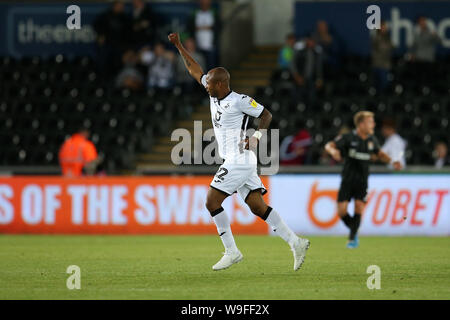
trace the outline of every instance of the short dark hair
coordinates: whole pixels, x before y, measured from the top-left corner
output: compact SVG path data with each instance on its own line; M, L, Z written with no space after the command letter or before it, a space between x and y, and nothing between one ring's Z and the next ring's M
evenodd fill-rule
M419 22L419 20L423 19L421 18L426 19L426 16L422 14L421 14L417 16L416 21L417 22Z
M90 131L89 127L83 124L82 124L78 126L77 125L76 133L87 132L89 133Z
M286 40L289 39L294 38L295 39L296 38L295 33L291 33L293 32L289 33L286 35Z
M390 118L385 118L382 123L382 126L384 127L393 128L391 129L396 129L396 123L394 119Z

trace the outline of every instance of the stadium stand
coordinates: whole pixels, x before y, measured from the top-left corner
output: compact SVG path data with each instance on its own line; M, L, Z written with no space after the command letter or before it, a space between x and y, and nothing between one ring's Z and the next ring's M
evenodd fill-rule
M110 82L100 79L93 66L93 61L87 57L81 57L70 61L59 55L46 60L37 57L17 59L6 57L0 59L1 92L0 113L0 140L4 147L0 160L1 165L58 165L58 151L63 141L81 125L88 127L91 132L91 138L105 161L105 169L110 172L133 168L136 153L150 151L155 136L166 136L173 119L189 116L189 108L176 108L180 103L184 105L198 104L198 98L194 95L182 95L178 86L167 92L161 92L151 89L138 92L133 92L127 89L115 89Z
M170 130L180 124L176 121L208 120L208 110L204 107L205 96L196 94L184 95L178 86L164 93L152 89L135 92L125 89L116 89L96 73L92 59L88 57L79 57L71 60L60 55L47 59L32 57L17 59L5 57L0 59L0 84L2 101L0 101L0 140L4 149L0 157L0 165L57 165L57 154L62 141L82 124L91 129L92 140L105 160L104 167L109 174L134 169L137 161L144 162L158 159L158 153L171 154L167 150ZM399 133L408 141L406 156L408 164L431 164L431 156L434 143L440 140L449 141L450 90L450 59L438 61L435 70L431 70L425 86L410 79L417 79L413 68L400 61L396 64L388 91L383 93L377 93L371 79L370 62L366 59L354 56L344 59L339 71L328 74L324 90L320 91L315 102L310 105L291 99L292 82L289 72L274 70L268 85L258 86L263 80L252 82L263 71L268 76L267 66L276 67L265 55L242 64L255 71L253 77L249 71L249 81L242 77L246 72L241 70L236 85L254 96L259 102L272 110L274 116L272 128L280 128L281 139L301 127L307 128L313 136L312 163L317 163L324 143L335 136L342 125L352 126L352 113L364 108L375 111L378 117L391 116L397 120ZM156 141L157 147L151 150ZM259 70L258 63L262 64Z
M431 155L434 143L438 141L450 141L449 125L450 105L449 93L450 87L450 61L443 59L434 65L434 69L430 70L424 85L419 84L415 79L420 78L408 64L398 61L393 71L388 91L381 93L377 92L372 80L369 60L356 56L348 56L336 72L328 73L324 90L320 91L316 100L313 104L307 105L303 102L291 100L291 93L294 89L289 71L278 70L273 73L270 85L257 88L255 98L261 103L272 109L274 117L272 127L280 127L281 137L294 132L300 127L305 127L311 132L314 139L312 162L317 164L324 144L338 134L340 127L344 125L352 128L352 115L359 110L365 109L376 112L378 123L386 116L396 119L398 130L408 142L406 158L408 164L421 165L428 165L432 163Z

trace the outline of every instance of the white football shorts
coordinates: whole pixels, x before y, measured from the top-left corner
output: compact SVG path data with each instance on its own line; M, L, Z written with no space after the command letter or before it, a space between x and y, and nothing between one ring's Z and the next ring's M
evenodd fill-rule
M236 192L240 195L244 202L251 191L258 190L264 195L267 191L257 173L256 157L252 151L245 150L242 156L234 157L230 159L226 159L223 164L219 168L210 185L212 188L230 195ZM245 155L247 158L251 156L251 161L243 161Z

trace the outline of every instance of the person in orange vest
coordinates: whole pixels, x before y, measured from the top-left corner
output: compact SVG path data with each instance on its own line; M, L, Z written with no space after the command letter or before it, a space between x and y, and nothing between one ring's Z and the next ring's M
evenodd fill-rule
M78 177L83 175L83 168L87 175L91 175L95 173L96 167L98 163L98 156L97 151L93 143L88 140L89 136L89 130L85 128L81 128L62 144L59 153L59 160L62 170L63 176L74 177Z

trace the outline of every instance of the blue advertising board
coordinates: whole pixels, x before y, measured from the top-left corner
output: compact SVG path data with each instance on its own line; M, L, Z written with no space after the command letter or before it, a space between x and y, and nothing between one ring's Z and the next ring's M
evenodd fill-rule
M295 2L295 18L294 29L297 36L301 37L313 32L318 20L325 20L328 24L330 30L343 52L362 55L368 55L370 51L370 30L366 27L366 22L370 15L366 11L369 5L379 5L381 13L381 20L387 20L392 42L397 49L396 54L403 54L412 43L414 30L416 26L416 19L420 15L427 17L429 27L439 35L442 41L437 54L449 53L450 45L450 2L438 1L403 2L398 1L370 2L341 1L327 2L302 2Z
M17 57L34 55L45 56L58 54L71 55L89 55L95 53L95 34L92 24L95 18L110 7L110 3L90 3L76 2L81 12L81 29L69 30L65 24L70 15L65 10L74 3L0 3L0 28L1 32L0 43L0 55ZM186 22L191 13L197 6L196 2L173 3L152 3L148 4L159 20L158 31L159 36L166 35L171 31L184 32L186 26ZM131 4L126 4L126 11L131 13Z

